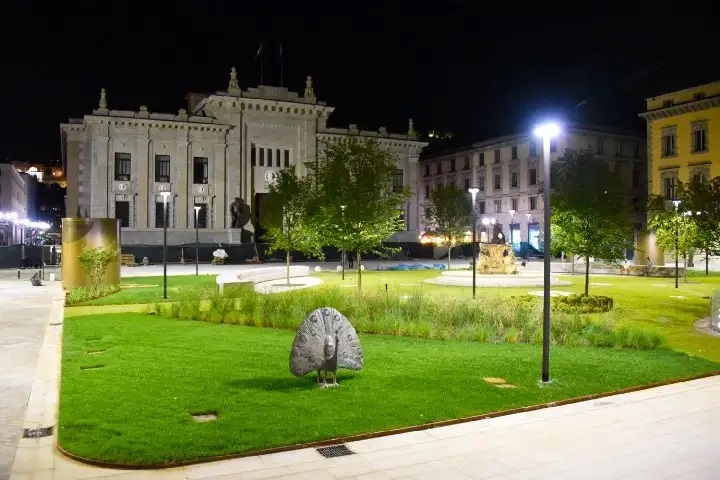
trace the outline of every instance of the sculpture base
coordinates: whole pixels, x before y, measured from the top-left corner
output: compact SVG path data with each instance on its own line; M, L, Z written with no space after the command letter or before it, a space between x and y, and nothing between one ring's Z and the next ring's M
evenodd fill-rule
M544 285L544 277L543 272L536 273L532 272L524 272L517 274L485 274L475 273L476 287L540 287ZM465 270L452 270L444 272L439 276L434 278L423 281L432 284L458 286L472 286L473 282L473 272ZM568 281L561 280L556 276L551 276L551 285L556 286L567 286L572 284Z
M483 274L512 274L516 272L516 261L512 245L484 243L480 245L480 252L477 260L476 267L477 272Z

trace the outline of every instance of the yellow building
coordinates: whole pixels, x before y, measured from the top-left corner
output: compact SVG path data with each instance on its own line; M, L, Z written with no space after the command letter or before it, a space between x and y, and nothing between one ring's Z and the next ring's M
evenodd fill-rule
M646 111L640 115L647 123L648 166L648 194L661 195L671 201L674 197L675 187L678 181L686 183L697 176L707 179L720 175L720 81L661 95L646 99ZM653 246L652 239L648 239L647 249L648 255L659 265L663 264L663 254Z

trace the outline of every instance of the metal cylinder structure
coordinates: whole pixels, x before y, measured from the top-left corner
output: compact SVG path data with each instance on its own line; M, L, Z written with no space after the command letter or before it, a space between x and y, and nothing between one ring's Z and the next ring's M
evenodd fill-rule
M81 267L79 258L84 250L95 248L111 248L117 250L116 258L108 267L103 278L103 283L112 284L118 284L120 280L121 253L120 246L120 220L111 218L63 218L62 223L62 257L61 268L63 289L69 289L81 286L88 286L88 280Z

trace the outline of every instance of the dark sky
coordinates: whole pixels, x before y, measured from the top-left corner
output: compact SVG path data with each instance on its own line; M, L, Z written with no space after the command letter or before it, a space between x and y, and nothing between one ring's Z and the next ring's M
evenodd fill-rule
M314 76L316 96L337 108L329 124L346 127L350 122L371 130L384 125L391 131L405 132L408 118L413 116L417 130L450 129L461 139L478 140L527 128L538 118L548 115L570 118L581 111L580 121L622 127L643 126L637 117L645 98L664 91L720 79L719 59L712 46L720 45L716 18L711 15L669 19L653 18L602 16L595 7L586 14L518 17L517 11L501 15L444 2L423 16L414 2L405 8L358 8L352 17L319 16L313 2L294 2L295 9L315 13L307 18L262 16L247 11L247 2L179 1L164 11L161 1L125 2L118 0L72 11L73 2L16 2L4 12L5 26L0 47L3 70L0 80L5 99L0 134L0 158L41 162L59 158L58 124L70 117L82 117L96 107L101 86L107 89L110 109L137 109L145 103L154 112L174 112L185 106L185 92L212 92L226 88L230 66L237 67L242 88L259 84L260 62L253 58L262 40L265 53L264 84L279 84L279 43L283 41L285 86L302 93L306 74ZM70 16L54 15L53 8Z

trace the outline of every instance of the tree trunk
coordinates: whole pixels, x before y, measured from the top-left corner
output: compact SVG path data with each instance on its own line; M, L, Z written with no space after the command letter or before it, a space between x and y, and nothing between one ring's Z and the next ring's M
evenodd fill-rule
M705 252L706 256L705 261L705 270L706 276L709 275L709 249L706 248Z
M685 252L684 257L684 282L687 283L687 279L688 261L688 254L689 253Z
M447 262L448 267L448 271L450 270L451 266L451 254L452 246L449 246Z
M361 258L361 253L358 249L356 256L357 265L358 273L358 290L361 291L362 289L362 279Z
M286 276L287 284L289 287L290 283L290 271L291 255L289 249L286 253Z
M585 276L585 295L588 296L589 294L589 280L590 262L589 257L585 257L586 261Z

